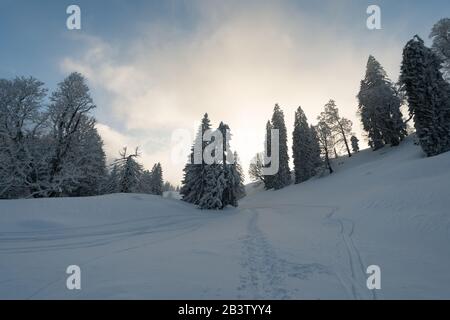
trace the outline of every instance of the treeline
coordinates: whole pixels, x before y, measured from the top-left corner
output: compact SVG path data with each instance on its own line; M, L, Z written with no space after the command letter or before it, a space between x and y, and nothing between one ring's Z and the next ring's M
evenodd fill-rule
M364 133L370 147L375 151L387 145L398 146L408 134L407 123L413 119L419 144L427 156L433 156L450 150L450 53L450 19L441 19L433 28L430 37L433 41L432 48L427 48L421 38L417 35L405 45L399 83L392 83L382 66L373 56L369 56L365 76L360 85L360 90L357 97L359 103L357 112L360 118ZM266 126L265 152L256 155L249 168L249 174L253 181L262 181L267 189L280 189L294 182L299 183L306 181L325 169L331 174L333 170L330 159L337 156L342 149L350 157L359 150L359 140L352 132L352 122L340 116L335 101L330 100L325 106L323 111L317 119L317 125L309 125L307 118L300 106L295 113L292 153L294 168L292 177L289 167L289 160L286 130L283 113L280 107L276 105L271 119ZM279 133L279 171L275 174L264 175L264 169L271 166L272 147L271 138L272 129L277 129ZM409 112L409 119L404 119L401 109L405 105Z
M84 77L78 73L72 73L60 83L55 91L48 96L43 83L32 77L18 77L12 80L0 79L0 195L2 199L73 196L91 196L116 192L142 192L162 195L163 184L161 167L158 163L151 172L143 171L140 165L135 166L137 154L127 155L125 149L110 171L106 163L103 142L96 129L96 119L90 114L95 107Z
M212 129L208 115L209 114L205 114L202 120L187 163L184 169L184 175L180 192L182 196L182 200L195 205L202 209L222 210L229 205L236 207L238 206L238 200L245 196L245 189L243 184L244 178L242 170L237 153L231 151L230 146L231 135L229 126L221 122L217 129Z
M253 181L262 181L267 189L273 189L277 190L289 185L293 182L297 184L308 180L326 168L332 174L333 170L330 159L338 156L339 151L344 150L350 158L352 155L351 146L354 152L359 152L358 140L352 133L352 122L341 116L334 100L330 100L324 107L324 111L318 116L316 125L310 125L302 108L298 107L295 113L294 129L292 135L292 153L294 169L292 174L289 165L289 154L287 144L287 131L284 119L284 114L279 105L275 106L272 119L267 122L266 127L265 152L257 154L250 165L249 174ZM278 149L279 153L278 162L278 171L274 174L265 174L265 169L272 166L273 147L272 142L272 130L278 130Z

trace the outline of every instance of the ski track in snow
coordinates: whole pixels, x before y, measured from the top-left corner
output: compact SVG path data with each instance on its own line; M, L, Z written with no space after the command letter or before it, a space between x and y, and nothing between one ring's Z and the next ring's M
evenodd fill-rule
M283 262L278 258L274 249L265 235L258 226L259 212L255 209L249 209L251 216L247 226L248 235L242 239L242 259L241 264L243 271L240 277L240 283L239 291L249 291L253 299L289 299L290 297L284 285L285 273Z
M260 214L266 214L278 214L272 207L255 207L242 209L242 213L249 216L246 229L246 236L240 239L241 253L241 273L239 277L240 284L238 290L240 298L265 299L291 299L296 297L297 289L290 292L286 285L286 281L297 279L305 280L315 273L332 274L336 276L351 299L377 299L375 291L370 291L365 287L366 281L365 265L352 237L355 227L353 220L335 217L339 207L315 205L305 205L302 207L319 208L331 210L325 217L326 223L331 223L339 228L340 241L336 245L338 254L333 259L333 265L328 267L318 263L306 264L296 263L280 258L276 249L260 226ZM16 254L40 251L55 251L69 249L81 249L106 245L136 237L143 236L142 240L133 245L115 249L86 261L81 265L86 266L100 259L175 238L194 231L207 224L210 219L204 216L181 215L159 216L105 224L65 228L55 228L35 231L11 232L0 232L0 253L9 254ZM35 298L65 278L59 277L48 282L30 295L28 299ZM159 239L152 239L152 235L166 232L172 233ZM269 210L269 213L263 213L259 210ZM340 255L341 251L345 252L344 256ZM287 204L282 206L291 206Z
M335 258L335 273L341 283L350 293L352 299L372 299L376 300L377 296L375 290L369 290L366 286L366 281L367 277L366 272L366 267L359 250L354 243L353 236L355 228L355 224L352 220L344 218L338 218L334 216L339 209L339 207L333 207L330 213L326 217L326 219L338 224L340 228L340 233L341 241L336 245L343 246L348 259L348 267L343 266L339 260L340 256Z
M193 216L182 214L181 215L159 216L140 219L129 220L126 222L122 222L67 228L59 228L28 232L6 232L0 233L0 254L18 254L36 252L54 251L70 249L81 249L107 245L116 242L129 239L133 237L147 236L158 233L176 232L174 234L166 235L159 239L150 239L146 238L134 245L108 252L79 264L85 267L100 259L124 252L141 248L161 242L173 239L194 231L205 225L210 218L203 216ZM36 298L42 293L61 281L67 277L64 275L48 282L25 299L31 299ZM20 246L20 243L31 243L37 244L33 246Z
M318 263L308 264L293 263L279 257L275 249L259 226L259 214L258 209L270 209L274 215L273 208L263 207L245 209L246 212L251 214L247 228L247 236L242 239L242 259L241 264L243 271L240 277L240 285L238 289L242 293L241 297L245 298L249 293L253 299L288 299L295 298L296 292L288 292L284 282L290 278L307 279L311 274L318 273L335 275L351 299L377 300L376 290L370 290L366 287L367 275L365 271L367 267L362 258L361 254L354 241L353 236L355 228L355 224L351 219L335 217L339 207L318 205L300 205L306 208L319 208L331 210L325 217L325 223L331 223L339 228L338 235L340 239L336 244L337 252L336 256L331 257L333 262L332 266L327 267ZM286 204L282 206L288 207L292 205ZM344 251L343 255L338 252ZM299 204L294 206L298 208Z
M48 251L70 249L79 249L93 247L110 244L114 242L134 237L166 232L177 231L191 228L196 225L199 220L204 220L204 217L195 217L184 215L173 215L171 216L160 216L115 223L67 228L62 228L36 231L32 232L6 232L0 233L0 253L7 253L11 254L41 251ZM34 246L21 245L21 243L29 244L33 242Z

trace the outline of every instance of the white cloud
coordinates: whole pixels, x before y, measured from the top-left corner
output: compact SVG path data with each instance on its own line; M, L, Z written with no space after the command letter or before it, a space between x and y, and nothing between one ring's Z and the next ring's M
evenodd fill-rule
M368 55L373 53L389 71L397 70L401 56L401 44L396 44L392 39L368 35L366 39L360 37L357 45L353 35L339 33L332 23L287 10L276 4L250 4L233 7L224 5L205 6L203 1L199 8L199 24L190 32L184 32L162 22L147 25L126 50L92 37L87 38L89 49L80 56L64 58L61 65L65 72L78 70L87 76L94 90L101 90L113 116L124 124L121 134L104 125L98 125L108 149L117 149L118 143L146 145L147 138L141 133L149 129L160 130L167 136L156 138L170 141L171 130L178 128L192 128L192 124L200 119L204 112L208 112L215 125L222 120L229 124L234 134L233 148L239 152L245 168L254 154L261 150L265 124L275 103L279 103L285 112L289 135L292 130L294 110L301 104L312 123L330 97L335 99L343 115L355 121L355 131L359 132L359 122L356 116L357 103L355 99ZM170 162L170 144L155 151L142 149L148 160L157 161L157 155L174 183L178 183L182 175L181 169ZM366 20L365 12L361 12L361 22Z

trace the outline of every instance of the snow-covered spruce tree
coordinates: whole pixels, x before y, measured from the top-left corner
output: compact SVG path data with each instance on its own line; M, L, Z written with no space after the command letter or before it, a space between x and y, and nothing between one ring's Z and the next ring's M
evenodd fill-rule
M120 173L117 164L112 164L111 167L104 189L104 193L109 194L117 193L120 192Z
M356 136L352 136L351 139L351 141L352 149L354 153L358 153L359 151L359 140Z
M335 138L335 147L339 145L344 145L348 155L351 158L351 152L349 147L348 138L351 134L352 128L352 122L346 118L340 117L338 109L334 100L330 100L325 106L324 112L321 114L322 120L326 122L332 133Z
M184 201L198 205L203 193L204 186L206 185L206 165L203 159L203 152L208 143L203 140L204 133L211 128L210 121L206 113L203 118L191 151L188 162L184 169L184 175L180 192L183 201ZM195 163L194 159L200 162L199 163Z
M143 169L141 164L136 161L136 158L139 156L137 147L134 154L128 154L125 146L120 153L120 158L115 160L114 165L116 165L119 173L119 192L124 193L135 193L140 191L139 188L141 184L141 178L143 173Z
M313 175L317 174L319 169L323 166L323 162L321 156L321 149L320 142L316 129L313 125L310 125L311 148L311 157L310 155L311 166L313 169Z
M331 165L330 157L335 145L334 137L330 128L326 122L319 117L319 121L315 129L320 144L321 150L326 168L328 169L330 174L334 172Z
M76 166L71 160L70 153L77 141L76 137L80 134L80 125L83 116L88 115L91 110L95 108L85 79L80 73L72 73L58 85L57 89L52 95L50 99L51 103L48 111L51 128L51 135L53 142L51 155L52 157L49 164L49 174L47 186L49 196L61 196L68 185L74 185L81 178L83 169Z
M298 108L295 114L295 118L293 136L293 157L295 177L295 183L297 184L306 181L314 175L314 170L312 158L312 139L310 129L308 123L307 118L301 107Z
M151 173L151 194L163 196L163 181L162 168L160 163L158 163L153 166Z
M417 34L413 39L408 42L404 48L401 69L400 81L406 94L409 107L409 112L413 116L417 135L420 144L424 152L429 156L433 156L450 150L450 84L444 80L441 71L441 62L438 56L430 49L425 46L423 41Z
M264 146L265 149L264 154L262 159L263 161L263 167L268 169L271 165L271 161L269 161L269 160L272 155L271 137L272 137L271 131L273 128L273 126L269 119L266 125L265 143ZM265 185L265 190L269 190L274 188L274 176L272 175L264 175L263 181Z
M140 181L139 192L141 193L148 194L152 194L153 190L152 189L152 175L151 171L147 170L144 170L141 177Z
M240 163L240 160L238 155L237 152L234 152L234 162L230 165L231 171L231 175L232 182L231 184L233 188L236 199L239 200L245 197L246 193L244 183L244 175L242 167ZM235 205L237 208L237 201L236 201Z
M279 169L277 173L273 176L273 188L276 190L281 189L291 184L291 173L289 167L289 159L287 143L287 132L285 124L283 111L281 109L278 104L276 104L274 110L271 123L272 123L273 129L279 130Z
M397 90L388 77L385 71L381 65L373 56L369 56L365 78L361 81L360 90L358 95L359 107L359 112L364 130L366 131L369 139L369 144L373 150L377 150L381 148L386 144L394 146L398 145L406 135L406 125L403 120L403 116L400 110L402 99L400 98Z
M107 178L106 161L106 157L103 148L103 142L95 126L96 122L94 118L88 117L83 114L80 118L79 128L74 136L72 146L67 153L67 157L72 164L78 169L78 177L75 182L69 181L62 186L63 194L69 196L92 196L101 194Z
M228 125L221 122L213 137L220 133L222 137L221 141L203 141L203 137L205 132L210 129L210 122L207 115L205 115L193 148L191 154L192 161L201 159L200 163L188 163L185 168L185 176L183 180L183 186L181 190L183 196L183 200L196 204L201 209L221 210L228 205L237 206L239 200L244 194L244 190L242 182L242 170L237 162L235 162L234 156L230 149L230 142L231 136ZM216 161L211 164L205 162L203 158L203 152L212 142L215 146L212 155ZM196 156L195 152L200 152L202 153Z
M12 80L0 79L0 198L17 198L31 196L35 190L39 189L38 179L43 170L47 159L41 137L45 122L42 107L46 91L43 87L43 83L31 77L29 78L20 77Z
M447 81L450 81L450 18L445 18L438 21L433 27L431 32L430 37L433 40L432 49L439 57L443 62L442 66L442 70L443 74Z
M229 126L221 122L217 130L222 136L222 141L218 144L217 149L221 154L217 162L206 166L208 180L211 176L218 185L218 186L207 180L203 195L199 207L202 209L222 209L229 205L236 207L238 206L238 201L245 193L242 181L242 171L235 157L238 154L233 154L230 148L230 142L231 136ZM220 207L217 200L217 199L220 199Z
M222 142L219 147L221 154L222 152L221 159L218 164L223 172L225 184L221 199L222 203L222 208L226 207L227 205L231 205L237 207L237 196L235 193L235 188L233 179L232 164L234 160L233 155L230 150L230 142L231 136L229 132L230 129L228 125L221 122L217 130L221 133L222 138Z
M206 175L204 191L202 195L198 204L200 209L219 210L223 209L224 207L222 200L223 193L226 186L226 182L224 174L224 170L220 164L215 163L213 164L205 166Z

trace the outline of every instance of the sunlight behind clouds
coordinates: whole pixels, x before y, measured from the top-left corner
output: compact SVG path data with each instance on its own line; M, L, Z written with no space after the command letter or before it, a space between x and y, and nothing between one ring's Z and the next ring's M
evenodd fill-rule
M202 6L198 8L199 24L189 32L178 30L176 26L161 22L151 22L142 27L142 33L130 36L130 46L105 43L102 39L93 37L79 38L86 44L87 50L63 59L61 66L64 72L79 71L87 76L94 92L103 91L102 100L109 103L98 108L107 108L109 116L123 123L123 128L103 127L101 131L110 157L117 154L109 145L120 140L113 137L119 131L125 143L133 143L148 147L148 137L138 133L150 129L163 129L167 136L163 141L170 141L171 132L179 128L184 128L192 131L192 126L207 111L215 127L221 120L229 124L233 134L232 148L239 153L246 173L250 159L255 153L262 150L265 124L270 117L275 103L279 103L284 110L289 138L291 134L295 109L301 104L312 124L328 99L335 99L342 115L354 121L354 131L360 136L359 121L356 116L357 106L356 96L369 53L378 57L388 72L393 71L397 76L402 44L388 38L376 37L359 40L357 45L353 34L344 34L336 29L334 23L316 17L289 10L274 3L263 5L249 4L230 7L223 5L218 7ZM148 162L161 161L167 178L178 184L182 176L181 165L174 166L169 159L171 147L169 142L165 149L155 153L151 148L142 150ZM366 20L365 12L361 12L361 24Z

